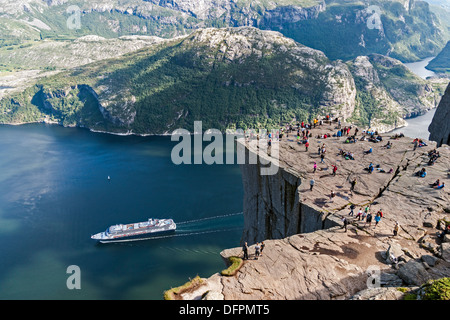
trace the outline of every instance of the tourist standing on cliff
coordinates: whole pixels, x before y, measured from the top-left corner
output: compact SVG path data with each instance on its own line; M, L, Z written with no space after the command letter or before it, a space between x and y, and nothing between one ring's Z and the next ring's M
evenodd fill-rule
M350 191L353 192L354 190L354 188L357 182L355 177L355 179L351 182L351 186Z
M317 166L316 162L314 162L313 169L313 173L315 173L317 168Z
M333 189L330 194L330 202L333 202L333 199L336 195Z
M400 228L399 223L398 221L397 221L394 227L393 233L395 237L396 235L397 237Z
M362 207L361 207L358 212L356 218L357 216L358 220L361 220L362 214L363 214Z
M349 215L352 216L354 215L354 210L356 206L352 203L350 206L350 211Z
M343 215L341 219L343 223L343 227L345 230L346 233L347 231L347 227L349 222L348 221Z
M368 227L371 227L372 216L373 215L369 212L366 217L366 223L365 221L364 228L368 222L368 225L369 223Z
M310 191L314 190L313 189L314 183L315 185L315 181L316 180L312 179L310 181Z
M260 247L261 249L259 242L257 242L255 246L255 260L257 260L260 254Z
M337 166L335 165L333 165L333 176L336 176Z
M247 242L245 242L243 248L242 247L244 255L243 259L246 260L248 259L248 247Z
M261 246L260 253L261 251L260 256L264 255L263 254L263 251L265 247L264 241L261 242Z
M380 221L381 220L381 216L379 212L378 212L375 217L375 224L374 228L376 228L376 227Z

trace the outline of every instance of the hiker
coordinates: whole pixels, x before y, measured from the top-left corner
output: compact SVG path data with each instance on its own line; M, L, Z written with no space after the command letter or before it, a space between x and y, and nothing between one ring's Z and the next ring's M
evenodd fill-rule
M243 259L246 260L248 259L248 247L247 242L245 242L243 248L242 247L244 255Z
M306 150L304 151L308 151L309 143L307 140L305 144Z
M317 168L317 166L316 162L314 162L313 169L313 173L315 173Z
M324 163L324 159L325 155L322 153L320 157L321 157L321 163Z
M260 254L260 246L258 241L255 246L255 260L257 260Z
M353 216L354 212L354 208L357 207L353 204L351 204L350 207L350 211L349 215L352 216Z
M396 235L397 237L397 235L399 231L400 225L399 227L399 222L397 221L394 227L393 233L395 237Z
M341 219L343 223L343 227L341 228L345 228L345 232L347 232L347 226L349 222L348 221L343 215Z
M358 220L361 220L362 214L363 214L362 209L362 207L361 207L358 212L356 218L357 216Z
M380 214L381 219L383 217L383 213L381 208L377 213L379 216Z
M364 228L368 222L369 225L368 225L370 228L372 219L372 214L369 212L367 215L366 219L366 223L364 224Z
M350 190L352 193L357 182L356 178L351 182L351 186Z
M336 176L337 166L335 165L333 165L333 176Z
M310 182L310 190L311 192L315 183L314 179L311 179Z
M332 189L330 196L330 201L331 203L333 199L336 195L334 191Z
M265 247L264 241L262 241L261 244L261 249L260 253L261 251L260 256L264 255L262 254Z
M381 219L381 215L377 213L377 215L375 217L375 225L374 227L375 229Z

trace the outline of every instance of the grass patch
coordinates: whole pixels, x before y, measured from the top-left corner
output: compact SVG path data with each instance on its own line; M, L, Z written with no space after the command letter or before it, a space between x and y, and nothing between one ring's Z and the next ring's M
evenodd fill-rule
M447 278L442 278L437 280L431 281L424 285L424 291L425 293L423 297L423 300L450 300L450 277L445 277Z
M243 260L242 259L238 257L233 256L228 259L231 264L228 268L221 271L221 275L226 276L234 276L237 272L241 268L243 264Z
M187 282L183 285L178 287L169 289L164 292L164 300L178 300L181 294L192 290L200 286L205 282L197 275L195 278Z

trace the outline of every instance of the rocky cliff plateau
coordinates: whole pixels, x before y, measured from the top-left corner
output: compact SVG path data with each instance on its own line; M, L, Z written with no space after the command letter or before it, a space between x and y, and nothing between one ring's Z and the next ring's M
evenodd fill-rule
M346 137L331 137L338 130L335 122L312 129L309 151L295 141L295 132L283 137L279 145L279 159L264 154L256 141L245 141L248 158L250 153L257 153L279 165L279 171L274 175L261 175L262 163L241 165L244 188L244 210L245 224L242 242L247 241L250 246L250 257L233 277L216 274L205 280L204 285L186 294L182 299L197 299L204 298L245 300L250 299L315 299L319 300L340 299L401 299L406 291L413 290L430 279L450 276L450 245L448 237L441 241L436 236L450 220L449 193L447 189L435 189L429 186L437 179L448 184L450 168L450 151L447 145L437 149L441 155L433 165L428 165L428 152L436 148L434 143L426 140L427 146L414 148L413 139L408 137L393 139L387 134L382 135L383 142L358 141L354 143L345 143ZM374 216L380 209L384 216L375 228L375 220L369 225L355 218L359 209L364 210L367 205ZM220 254L226 259L231 256L242 256L242 248L227 249ZM254 259L254 243L263 241L266 245L261 257ZM317 149L325 144L326 150L325 162L321 164ZM346 159L339 154L340 149L353 153L355 160ZM428 174L423 179L414 174L424 167ZM371 175L365 169L370 162L376 167ZM392 232L397 221L400 225L400 231L395 237ZM341 217L346 217L350 222L345 232ZM349 216L351 202L356 205L353 216ZM338 165L336 176L332 175L332 165ZM350 190L350 181L357 180L354 190ZM326 133L331 135L328 139L315 138ZM311 192L309 185L310 178L316 182ZM384 148L388 141L392 143L391 149ZM317 171L313 172L313 162L318 164ZM374 151L369 154L363 153L371 147ZM331 191L335 191L336 197L330 198ZM361 130L357 137L361 139Z

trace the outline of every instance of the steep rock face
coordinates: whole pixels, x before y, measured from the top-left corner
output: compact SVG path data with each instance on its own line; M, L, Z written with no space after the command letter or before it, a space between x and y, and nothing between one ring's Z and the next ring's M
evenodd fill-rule
M450 145L450 84L449 84L444 95L441 100L437 108L431 124L428 129L430 133L430 140L436 141L438 146L445 144Z
M449 40L444 48L434 59L430 61L426 68L433 71L437 73L450 73L450 42Z

